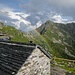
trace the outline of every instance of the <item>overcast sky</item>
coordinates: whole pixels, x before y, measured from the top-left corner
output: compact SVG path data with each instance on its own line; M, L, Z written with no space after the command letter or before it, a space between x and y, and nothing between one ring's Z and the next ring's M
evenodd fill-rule
M17 29L24 30L22 31L30 30L30 28L35 28L40 26L40 25L48 20L52 20L52 21L60 23L75 22L75 0L64 0L66 1L62 0L0 0L0 21L1 21L9 25L11 25L17 28Z

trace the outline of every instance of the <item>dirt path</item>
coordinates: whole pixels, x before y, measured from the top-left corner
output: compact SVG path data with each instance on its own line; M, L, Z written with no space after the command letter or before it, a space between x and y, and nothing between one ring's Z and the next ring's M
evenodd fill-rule
M54 60L59 59L59 60L63 60L71 62L75 62L75 60L71 60L62 58L58 58L54 57Z

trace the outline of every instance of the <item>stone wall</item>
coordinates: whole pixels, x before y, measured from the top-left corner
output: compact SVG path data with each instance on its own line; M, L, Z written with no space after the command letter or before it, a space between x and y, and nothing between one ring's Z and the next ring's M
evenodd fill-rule
M36 48L29 57L23 65L17 74L18 75L50 75L50 59L43 53L37 48Z

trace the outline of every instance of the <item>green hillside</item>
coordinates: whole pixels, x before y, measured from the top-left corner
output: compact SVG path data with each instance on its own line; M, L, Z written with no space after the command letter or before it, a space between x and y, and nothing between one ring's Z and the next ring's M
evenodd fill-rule
M0 34L3 34L5 36L0 36L0 38L5 38L10 37L11 39L11 41L22 42L24 42L28 43L29 41L33 41L33 43L38 44L39 44L44 47L45 47L47 51L48 47L46 43L42 38L39 33L38 33L34 30L33 32L35 33L29 32L31 33L26 33L16 29L16 28L13 27L8 25L4 25L1 21L0 23Z
M39 44L44 48L51 54L55 57L55 56L58 57L71 59L75 59L75 40L74 33L75 35L74 31L75 25L74 23L68 24L55 23L51 21L47 21L47 22L42 25L42 26L37 29L37 30L39 33L36 32L36 31L32 31L28 33L25 33L18 30L11 26L4 25L3 23L0 23L0 33L5 34L12 39L11 40L11 41L26 42L32 41L37 44Z
M75 31L74 33L75 24L70 23L72 24L67 24L55 23L51 21L47 21L47 22L37 29L40 33L47 41L51 49L50 48L52 55L53 53L53 56L64 58L73 59L75 59L75 36L74 38Z
M75 37L75 32L74 27L75 29L75 25L74 23L64 24L59 23L55 23L51 21L47 21L47 22L42 25L42 26L37 29L37 31L34 30L27 33L22 32L18 30L11 26L4 25L3 23L0 23L0 35L1 35L0 37L10 37L11 39L11 41L22 42L27 42L32 41L34 42L32 43L39 44L46 50L50 53L50 55L52 54L54 58L55 56L55 60L51 60L52 63L51 66L53 65L54 66L56 65L52 62L56 62L59 66L60 67L65 69L69 71L70 72L71 72L75 73L74 70L75 72L75 67L74 69L75 64L72 62L71 61L71 65L74 64L73 67L74 68L71 68L67 65L69 65L69 60L64 60L67 59L75 59L75 39L74 35ZM62 62L64 61L65 63ZM5 36L2 36L3 35ZM64 66L61 66L62 65Z
M3 24L3 29L1 26L0 33L1 34L5 34L9 37L11 37L11 41L26 42L28 42L29 41L27 37L24 36L26 35L22 32L18 30L11 26L7 26ZM0 27L2 24L3 23L0 23ZM6 37L6 36L5 35L5 37Z
M53 75L53 73L56 74L54 73L56 70L56 73L60 73L58 69L57 71L58 67L61 69L61 68L65 70L66 71L68 72L66 73L64 74L66 75L70 75L68 74L67 73L71 73L69 74L71 75L75 75L75 60L74 62L75 58L75 23L61 24L63 23L55 23L51 21L48 21L42 25L37 30L40 34L42 36L45 38L48 44L50 49L48 49L51 55L52 53L53 56L51 62L51 69L52 69L52 66L54 68L55 67L57 68L52 70L51 71L51 74Z

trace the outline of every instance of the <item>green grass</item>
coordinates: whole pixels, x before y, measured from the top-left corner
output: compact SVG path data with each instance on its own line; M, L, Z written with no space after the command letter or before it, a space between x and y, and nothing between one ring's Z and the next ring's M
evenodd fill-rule
M2 30L1 28L0 31L1 31L6 34L10 37L11 37L11 41L26 42L29 42L28 38L24 36L24 33L18 30L11 26L4 26Z
M69 72L75 73L75 63L71 61L62 60L56 59L55 61L57 62L58 66L68 71ZM71 67L69 66L71 65ZM70 65L69 64L70 62Z
M74 58L70 56L65 53L65 48L67 48L70 53L74 55L75 55L75 42L71 35L66 31L64 30L66 29L64 24L60 24L54 23L50 21L47 21L45 24L37 29L41 34L42 32L42 36L46 39L47 43L48 44L50 49L49 48L50 52L54 55L53 56L64 58L71 59L75 59L75 58ZM67 27L67 26L66 25L66 27ZM59 33L60 33L60 34L59 35Z

